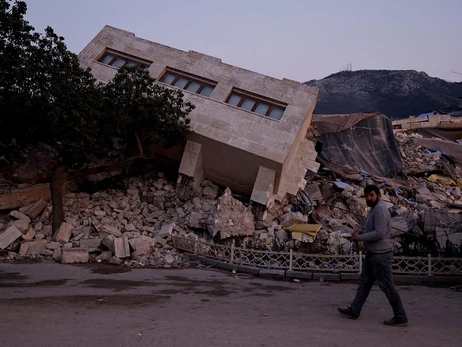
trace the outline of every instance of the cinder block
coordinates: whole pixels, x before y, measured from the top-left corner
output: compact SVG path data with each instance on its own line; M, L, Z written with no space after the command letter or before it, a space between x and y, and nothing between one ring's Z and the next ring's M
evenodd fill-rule
M120 238L114 238L114 253L116 257L122 259L130 256L130 248L128 238L124 237Z
M0 249L3 249L7 247L21 236L22 234L16 227L12 226L9 228L1 234L0 235Z
M55 236L54 240L59 242L63 244L69 242L70 237L72 233L73 227L72 225L65 222L63 222L57 232Z
M35 203L27 212L27 215L33 219L37 217L47 206L48 205L46 201L42 199L41 199Z
M87 263L89 260L89 256L88 249L84 248L64 248L62 249L61 258L61 263L69 264L72 263Z

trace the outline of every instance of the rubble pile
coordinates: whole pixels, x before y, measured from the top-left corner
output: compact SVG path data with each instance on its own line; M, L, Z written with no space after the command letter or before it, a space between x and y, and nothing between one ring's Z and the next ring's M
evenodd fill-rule
M167 181L161 172L154 177L132 178L125 182L127 190L108 189L91 194L79 192L66 194L64 201L65 221L52 238L51 218L52 209L50 204L43 200L31 205L10 212L5 221L0 223L0 250L4 250L3 257L9 259L20 257L43 258L53 258L64 263L96 261L107 261L114 264L166 267L182 265L185 261L183 255L171 245L172 235L181 235L197 239L201 236L204 241L211 242L213 237L223 240L231 237L253 235L255 230L253 216L250 209L234 198L228 188L218 200L219 187L205 179L197 191L190 187L189 199L183 202L178 198L175 184Z
M368 209L362 194L366 184L378 184L392 217L392 230L397 254L423 254L461 248L462 216L461 169L451 158L440 152L429 151L417 141L422 137L418 134L397 133L396 138L403 161L405 177L390 179L374 177L363 171L347 177L324 167L317 173L307 176L307 186L296 196L288 195L281 201L275 201L266 208L260 205L244 203L226 187L222 189L205 179L196 190L187 178L181 176L177 183L169 182L161 172L128 179L123 182L124 189L105 189L92 194L75 191L67 194L64 199L65 221L53 237L51 225L52 208L50 203L42 199L24 207L8 211L8 215L0 215L0 259L14 259L22 257L55 259L64 263L85 262L106 262L131 266L171 267L186 264L186 259L172 244L172 235L180 235L210 243L234 244L241 247L272 251L290 251L331 254L349 254L359 250L357 245L344 236L362 228Z

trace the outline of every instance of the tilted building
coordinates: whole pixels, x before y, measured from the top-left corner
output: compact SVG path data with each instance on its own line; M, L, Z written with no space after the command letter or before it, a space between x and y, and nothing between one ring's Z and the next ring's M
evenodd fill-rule
M275 199L279 200L287 193L296 194L299 188L306 186L304 178L307 170L317 171L319 164L315 162L316 154L313 143L305 138L310 125L318 94L317 89L288 79L277 79L224 63L220 59L192 51L183 51L137 37L132 33L106 25L79 55L81 66L90 67L96 79L106 82L113 78L121 66L136 66L147 69L152 77L160 84L166 87L183 89L186 98L196 106L190 114L192 131L184 148L162 152L179 163L179 173L193 178L199 183L205 178L238 192L251 195L251 200L266 205Z

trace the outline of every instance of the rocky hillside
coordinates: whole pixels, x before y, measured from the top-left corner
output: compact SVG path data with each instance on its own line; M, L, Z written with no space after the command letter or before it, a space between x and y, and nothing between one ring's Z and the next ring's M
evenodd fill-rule
M345 71L333 74L321 80L312 80L304 83L319 88L319 99L315 113L324 114L366 112L380 111L393 119L403 118L448 107L458 106L462 103L457 97L462 95L462 83L453 83L429 76L425 73L412 70L363 70L359 71Z

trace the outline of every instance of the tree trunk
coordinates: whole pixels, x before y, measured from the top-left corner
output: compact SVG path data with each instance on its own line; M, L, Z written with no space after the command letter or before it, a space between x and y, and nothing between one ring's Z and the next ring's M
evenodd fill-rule
M66 165L58 165L53 171L51 175L51 181L50 185L52 205L53 209L52 229L53 237L57 231L64 220L63 198L62 193L62 188L65 182L69 179Z

